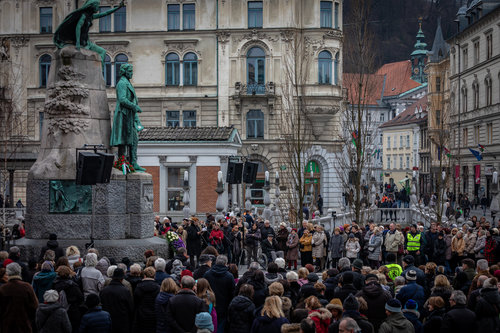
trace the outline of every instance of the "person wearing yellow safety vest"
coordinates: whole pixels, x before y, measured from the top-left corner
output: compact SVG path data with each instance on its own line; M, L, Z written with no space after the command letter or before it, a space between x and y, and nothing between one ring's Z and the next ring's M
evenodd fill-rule
M388 269L389 270L387 274L390 278L394 281L396 277L401 276L401 275L403 271L402 267L398 264L396 262L396 255L393 253L388 253L386 258L387 264L385 265Z
M420 257L422 248L423 239L422 234L417 231L417 226L413 223L410 228L410 232L406 234L405 241L405 254L414 256L415 261L415 265L419 265L420 261Z

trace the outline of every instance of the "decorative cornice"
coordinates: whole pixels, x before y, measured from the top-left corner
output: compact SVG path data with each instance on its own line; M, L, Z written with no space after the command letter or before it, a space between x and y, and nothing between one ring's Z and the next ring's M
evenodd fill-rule
M342 31L337 29L327 31L323 36L323 39L343 39L343 33Z
M234 36L233 38L233 42L238 43L239 43L244 40L260 40L267 39L268 41L275 42L279 41L280 37L277 35L270 35L259 30L254 29L248 33L238 36Z

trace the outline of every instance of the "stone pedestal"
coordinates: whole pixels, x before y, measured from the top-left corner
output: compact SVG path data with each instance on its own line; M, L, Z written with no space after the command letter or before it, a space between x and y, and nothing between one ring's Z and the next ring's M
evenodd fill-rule
M22 249L23 257L38 256L51 233L56 233L61 246L77 245L83 253L92 236L100 254L120 259L125 256L129 257L133 260L142 260L143 252L147 249L152 249L160 255L167 256L168 246L165 240L154 237L153 194L152 175L145 173L135 173L124 175L117 169L113 169L110 184L97 184L80 191L69 191L73 189L81 189L70 184L76 177L77 150L86 144L101 145L110 151L109 142L111 130L109 109L104 82L101 71L101 58L95 53L88 50L79 51L70 46L57 51L51 66L44 112L45 116L42 133L41 149L36 162L30 170L27 185L26 238L16 242ZM64 183L73 186L70 190L59 185Z

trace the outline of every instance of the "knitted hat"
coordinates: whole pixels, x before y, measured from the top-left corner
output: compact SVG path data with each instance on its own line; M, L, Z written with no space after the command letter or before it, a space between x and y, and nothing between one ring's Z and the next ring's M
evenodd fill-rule
M356 297L355 298L352 294L348 294L350 295L344 300L343 307L345 311L349 311L350 310L354 311L358 311L360 306L358 301Z
M497 288L496 282L496 278L490 278L486 280L485 280L483 284L483 288L490 288L494 289Z
M186 276L190 276L193 277L193 275L191 271L187 269L183 270L182 269L181 276L181 280L182 278L182 277Z
M45 304L46 303L53 303L57 302L59 298L59 293L55 290L51 289L46 291L45 292L43 296Z
M417 274L415 270L409 270L405 275L406 280L411 281L416 281L417 277Z
M394 313L401 312L401 304L399 300L395 299L391 299L386 303L385 308L387 310Z
M363 266L363 261L361 259L357 259L353 261L352 266L356 268L357 269L361 270Z
M377 276L378 275L372 274L367 274L365 278L365 281L366 283L375 281L376 282L380 281L379 280Z
M202 329L207 329L213 332L214 328L211 315L207 312L201 312L196 315L195 320L195 324L197 328Z
M297 228L292 228L292 232L293 231L297 232Z
M355 238L354 234L350 233L352 234L349 234L349 238Z
M3 262L3 267L6 268L8 264L15 262L11 259L5 259Z
M404 308L410 310L418 310L418 305L416 301L412 299L409 299L406 303Z
M286 223L282 222L280 224L280 228L281 226L286 227Z
M57 234L53 233L52 232L49 236L49 240L57 240Z
M327 309L331 311L333 309L337 310L341 312L343 311L343 308L341 300L339 298L335 298L330 301L330 302L326 307Z
M307 276L307 280L310 282L317 282L319 279L318 275L314 273L309 273Z
M403 261L409 265L413 264L414 262L414 257L411 255L406 255L403 259Z

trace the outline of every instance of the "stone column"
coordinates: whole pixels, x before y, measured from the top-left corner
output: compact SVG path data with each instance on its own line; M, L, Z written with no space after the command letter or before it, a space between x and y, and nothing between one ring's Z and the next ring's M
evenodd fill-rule
M184 192L183 200L184 206L183 210L184 218L189 218L190 214L191 214L189 205L190 203L190 195L189 176L189 172L186 170L184 173L184 182L183 186Z

